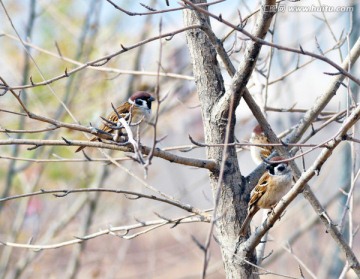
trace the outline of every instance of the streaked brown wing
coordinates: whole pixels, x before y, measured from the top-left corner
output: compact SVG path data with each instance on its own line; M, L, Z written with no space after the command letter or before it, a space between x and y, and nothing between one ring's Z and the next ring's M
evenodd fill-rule
M127 114L128 115L132 105L128 102L127 102L116 108L116 109L118 113L119 114L123 117L126 118ZM118 121L118 117L116 113L113 110L107 117L108 120L116 123ZM104 123L103 122L99 129L109 133L113 132L113 129L112 129ZM95 141L100 140L100 138L96 136L94 136L89 140L91 141ZM85 148L84 146L80 146L75 152L78 152Z
M121 105L116 109L119 114L128 114L131 108L132 104L128 103L130 102L125 102L125 103Z
M254 189L251 197L249 203L249 208L253 205L263 196L267 189L268 179L268 174L266 171L259 180L258 184L257 185Z
M131 104L127 102L116 108L116 109L118 113L119 114L123 117L126 117L130 110L131 106ZM118 117L117 115L113 110L107 117L108 120L115 123L118 121ZM100 128L102 130L109 133L113 131L106 123L103 123Z
M266 147L262 147L260 153L263 158L268 158L266 157L270 156L271 152L272 152L272 148L267 146Z
M262 146L261 149L260 153L262 157L267 158L271 153L273 149L273 147L271 146ZM260 142L265 142L263 143L269 144L269 142L266 137L267 136L262 136Z

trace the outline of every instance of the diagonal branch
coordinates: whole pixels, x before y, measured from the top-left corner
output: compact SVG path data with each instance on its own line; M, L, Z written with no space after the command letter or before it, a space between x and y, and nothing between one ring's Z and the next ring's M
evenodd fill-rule
M99 66L88 66L87 68L93 70L112 73L123 74L134 75L151 76L155 76L159 75L162 77L169 77L178 79L189 80L193 80L193 77L191 76L168 72L161 72L159 73L150 71L140 70L142 71L136 70L128 70L111 67ZM32 43L25 41L22 43L27 46L40 52L59 59L70 63L78 66L82 66L85 64L78 61L65 56L65 55L49 51L38 46ZM19 41L19 39L11 34L2 33L1 36L4 36L13 40ZM20 88L14 87L15 90Z
M255 66L261 47L257 42L249 42L247 50L248 54L240 65L237 74L230 63L224 63L231 72L233 77L231 88L225 91L223 79L216 56L216 51L226 58L226 53L210 28L209 11L195 6L201 1L193 1L183 0L184 3L192 7L194 12L185 11L185 24L190 25L197 23L202 25L202 29L187 32L188 45L193 63L193 69L197 90L201 105L207 149L207 157L213 159L221 166L220 170L214 171L210 174L210 181L215 201L213 220L214 227L218 234L218 240L222 246L222 255L228 277L241 278L248 278L254 271L252 267L239 262L234 261L233 247L235 247L240 226L240 221L247 203L243 194L246 184L241 174L237 159L235 148L227 143L234 142L234 131L235 121L234 112L240 100L243 91ZM258 27L253 31L258 36L265 36L271 21L272 13L267 14L261 13L258 19ZM203 278L204 278L209 259L205 250L203 270ZM264 1L265 4L274 4L275 0ZM225 144L222 148L213 146L213 144ZM208 234L212 235L212 225ZM252 252L247 255L252 260ZM209 241L204 247L207 251Z
M148 12L132 12L125 10L127 9L122 8L114 3L114 2L110 0L105 0L108 2L116 9L130 16L138 16L151 15L155 14L166 13L187 9L188 7L185 6L176 8L166 9L157 11L157 10L152 11ZM223 2L226 0L219 0L217 1L213 1L215 2L197 4L197 6L208 6Z
M286 142L295 142L299 141L303 134L304 134L316 117L318 117L321 112L335 95L340 86L345 79L345 75L338 75L333 78L329 83L328 87L322 95L317 98L312 108L310 108L300 121L298 125L288 137L287 136ZM351 66L359 59L360 55L360 37L358 39L341 65L342 69L347 69Z
M199 222L203 222L202 217L190 215L188 216L166 220L162 219L150 221L145 221L138 223L130 225L115 227L110 227L106 229L103 229L97 232L80 237L75 237L75 239L53 244L25 244L9 242L4 242L0 241L0 246L7 246L15 248L29 249L37 251L55 249L71 245L78 244L82 243L88 240L100 237L100 236L109 235L117 236L126 239L130 239L147 232L153 229L166 225L174 225ZM151 227L148 230L128 236L127 235L129 231L134 230L147 227Z
M31 82L30 84L10 87L4 84L0 84L0 88L5 90L14 89L14 90L30 88L47 85L61 79L66 78L73 74L91 66L96 67L102 66L108 63L111 59L124 53L132 49L134 49L140 46L159 39L164 38L172 37L177 34L196 28L201 27L197 25L195 26L189 26L170 32L164 33L159 36L155 36L137 43L130 46L122 46L122 49L105 56L99 58L85 63L71 70L65 70L65 73L61 75L55 77L41 82Z
M130 191L116 189L104 188L83 188L81 189L49 190L41 189L40 191L24 194L17 195L8 197L0 198L0 203L3 202L22 198L35 196L48 194L52 194L56 197L64 197L70 194L75 193L87 193L91 192L104 193L102 192L128 195L137 197L135 199L142 198L154 200L172 205L182 209L191 213L193 213L203 217L205 222L210 220L208 214L199 209L188 204L183 203L179 201L168 198L164 198L152 195L149 195L141 193Z
M336 135L333 140L328 143L328 147L322 151L311 167L301 175L291 190L283 198L274 209L273 212L265 222L257 229L255 233L251 235L247 241L243 243L243 250L253 250L260 241L262 237L273 225L278 219L287 207L296 197L299 194L305 190L307 190L304 194L308 201L310 202L331 235L345 254L346 258L354 272L360 277L360 264L352 250L346 242L337 228L316 198L309 189L308 183L313 176L317 175L323 165L330 157L334 149L345 139L346 139L348 130L357 122L360 116L360 106L358 106L351 114L343 124L339 131Z
M262 46L260 39L265 37L271 23L272 18L275 13L273 12L266 12L262 8L257 18L256 26L251 37L258 38L259 40L255 40L248 42L243 58L237 70L236 71L225 50L222 45L213 32L209 25L205 22L203 26L203 29L207 35L225 64L227 70L232 77L231 86L220 99L214 109L213 115L216 117L223 115L227 115L229 109L232 96L234 96L234 105L235 109L239 103L242 93L247 84L254 69ZM217 17L206 10L194 4L187 0L182 1L199 12L200 12L212 17ZM265 5L275 5L275 1L270 0L263 3ZM222 22L222 18L218 21Z
M312 109L309 109L295 131L287 138L287 142L297 142L305 132L312 122L321 112L334 95L342 82L346 76L350 77L344 69L348 69L349 63L353 64L358 58L360 54L360 37L341 66L342 70L338 68L338 70L345 75L336 75L332 83L330 83L329 89L319 98ZM244 99L255 116L272 143L281 143L278 139L256 103L251 96L248 90L245 88L243 95ZM348 261L351 263L355 263L355 269L357 265L358 267L356 257L355 260L351 250L337 230L332 230L332 227L328 227L336 242L342 247L348 257ZM319 214L319 208L322 208L320 204L310 189L308 185L306 185L304 195L314 208ZM222 60L223 60L230 75L234 75L233 69L234 69L228 56L221 46L217 48L218 53ZM257 181L256 177L259 177L263 171L261 168L257 168L250 176L252 181ZM280 145L276 148L280 154L288 154L288 153L285 147ZM296 170L297 174L301 174L299 170L294 164L293 166ZM215 45L219 45L216 40L211 40ZM319 59L324 57L317 57L317 55L309 55ZM257 42L261 43L261 40L254 38ZM327 59L320 59L328 63ZM212 38L217 37L211 35L208 37ZM260 241L261 236L256 240ZM253 250L258 242L252 248ZM310 54L306 52L302 54ZM273 47L277 47L274 44Z
M299 49L287 47L275 44L264 40L264 36L259 36L252 34L244 29L243 27L235 25L227 21L220 16L215 15L200 7L197 7L187 0L183 0L186 4L190 5L195 9L200 12L205 14L230 27L242 33L248 37L254 42L260 45L264 45L272 47L281 50L287 51L304 55L312 57L320 60L325 62L333 67L339 71L336 75L342 74L347 77L360 86L360 79L353 75L349 72L343 67L334 62L330 59L320 54L313 53L305 50L300 46ZM263 5L274 6L276 1L265 1ZM265 14L271 14L271 12L265 12ZM265 9L261 9L263 13ZM265 29L262 30L265 31Z
M97 135L99 131L93 128L89 128L76 124L70 124L35 114L29 111L17 93L12 89L9 86L4 79L0 76L1 81L8 89L17 100L29 118L43 122L49 123L57 127L62 127L89 133ZM176 155L156 148L153 152L154 156L162 158L171 162L212 170L216 168L216 165L214 161L189 158ZM16 139L0 140L0 145L19 144L28 145L32 145L36 148L44 145L71 146L75 146L75 142L64 139L63 141L55 140L38 140ZM79 141L77 146L89 146L119 150L127 152L134 152L134 149L127 146L121 146L99 142L83 141ZM142 153L146 155L150 154L151 148L142 145Z

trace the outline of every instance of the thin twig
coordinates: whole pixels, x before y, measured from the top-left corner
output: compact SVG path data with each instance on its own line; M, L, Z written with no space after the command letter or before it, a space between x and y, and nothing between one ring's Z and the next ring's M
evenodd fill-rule
M75 239L58 243L52 244L45 244L41 245L31 244L25 244L1 241L0 246L5 246L24 249L29 249L37 251L55 249L84 242L85 241L106 235L111 235L120 237L125 239L129 238L130 239L134 237L127 237L126 238L127 233L131 230L142 228L150 226L162 226L167 224L182 223L180 224L199 222L204 222L200 217L189 215L191 216L172 219L171 221L164 221L163 219L143 222L131 225L117 227L113 227L109 226L109 228L100 230L100 231L80 237L75 237ZM134 236L135 237L144 233L144 232L139 234L135 234ZM120 235L119 232L126 232Z
M112 1L110 0L105 0L108 2L113 5L114 8L130 16L140 16L158 14L172 12L190 8L185 6L177 8L165 9L157 11L155 10L148 12L141 12L143 13L135 12L131 12L124 9L117 5ZM220 3L226 1L224 0L219 0L217 1L216 1L208 3L197 4L197 6L208 6Z
M233 24L227 21L221 17L217 15L215 15L200 7L198 7L189 1L187 0L182 0L183 2L192 7L196 10L211 17L224 24L242 33L248 37L253 41L258 43L262 45L266 45L277 49L286 51L300 54L316 58L330 65L339 71L343 75L347 77L360 86L360 80L352 74L339 65L334 62L330 59L322 55L316 54L305 50L300 47L300 50L298 49L282 46L277 44L271 43L255 36L248 32L244 29Z
M178 29L172 32L165 33L160 36L155 36L151 38L142 41L127 47L108 55L99 58L85 63L71 70L69 70L65 73L61 75L55 77L41 82L34 82L27 85L15 86L10 87L6 85L0 85L0 89L6 89L4 90L12 89L14 90L30 88L47 85L64 78L71 76L71 75L84 69L91 66L96 66L100 63L104 64L104 60L107 63L113 58L122 54L128 51L136 48L140 46L159 39L164 38L171 37L175 35L195 28L199 28L199 25L195 25L193 26L189 26L184 28Z
M153 157L157 142L158 144L157 137L157 126L159 117L160 105L162 101L160 99L160 75L157 75L156 85L155 92L155 100L157 104L155 112L154 122L150 124L153 128L153 140L152 144L151 149L147 158L145 165L144 164L145 175L147 175L148 168L151 164L152 159ZM157 72L160 73L162 57L162 49L163 45L161 40L159 40L159 59L158 63ZM162 33L162 20L160 20L159 25L159 35L163 34Z
M83 188L81 189L65 189L49 190L43 189L39 191L25 194L21 194L2 198L0 198L0 203L12 200L35 196L43 195L48 194L52 194L56 197L65 197L70 194L77 193L87 193L94 192L101 193L105 192L108 193L121 194L135 196L142 198L154 200L172 205L182 209L191 213L194 213L203 217L205 221L209 221L209 216L201 210L190 205L179 202L170 197L166 198L156 197L158 196L151 195L130 191L116 189L104 188Z

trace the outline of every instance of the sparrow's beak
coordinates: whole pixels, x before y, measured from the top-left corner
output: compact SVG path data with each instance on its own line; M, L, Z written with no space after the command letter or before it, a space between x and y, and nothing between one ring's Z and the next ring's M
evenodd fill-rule
M152 96L150 96L147 100L147 105L150 110L151 110L152 104L152 102L156 99Z

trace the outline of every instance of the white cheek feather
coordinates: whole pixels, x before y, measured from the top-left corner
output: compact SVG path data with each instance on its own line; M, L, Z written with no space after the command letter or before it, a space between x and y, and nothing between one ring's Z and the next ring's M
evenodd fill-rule
M132 110L134 114L133 113L132 123L135 123L142 120L144 121L141 124L142 127L150 118L151 116L151 111L147 106L147 105L146 101L143 101L143 104L139 106L140 105L134 104L134 105Z
M147 110L149 110L148 104L147 101L143 100L142 101L142 106L141 107Z
M286 184L290 184L292 180L292 177L291 172L286 172L288 173L284 173L281 175L276 175L272 176L273 180L276 181L277 184L281 185Z
M147 107L140 107L143 112L145 119L148 120L150 118L151 114L151 110L146 106Z
M287 193L287 192L290 188L292 183L292 175L291 171L286 171L288 172L283 173L280 175L273 175L272 177L274 182L276 183L279 194L282 196Z
M146 101L141 99L140 102L141 100L141 105L138 104L130 99L127 101L131 104L136 106L137 107L142 109L143 110L149 110L148 105Z

